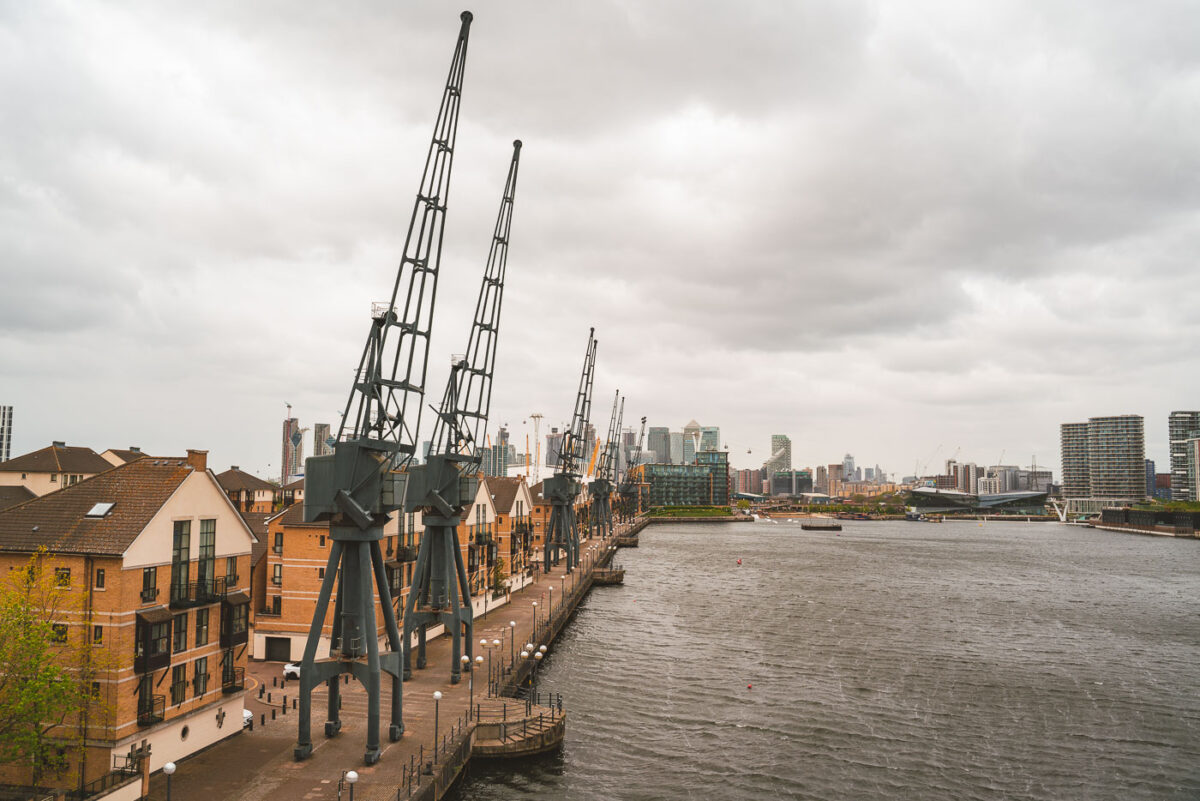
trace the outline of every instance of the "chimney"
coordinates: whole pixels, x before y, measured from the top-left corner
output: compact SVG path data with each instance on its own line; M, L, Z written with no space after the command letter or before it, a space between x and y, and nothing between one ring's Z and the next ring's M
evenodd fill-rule
M65 441L53 441L52 443L53 447L58 448L65 448L66 446Z
M132 452L138 453L142 452L139 446L129 446L129 450Z
M197 472L204 472L207 468L207 450L203 450L187 449L187 461Z
M230 469L233 470L238 470L240 469L238 465L231 465Z

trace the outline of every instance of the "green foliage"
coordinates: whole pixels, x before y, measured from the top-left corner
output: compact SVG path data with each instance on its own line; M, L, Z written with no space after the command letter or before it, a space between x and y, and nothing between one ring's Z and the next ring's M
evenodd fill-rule
M656 517L727 517L732 516L732 510L725 506L670 506L668 507L656 507L646 512L647 516Z
M502 558L498 558L494 564L491 573L490 581L493 594L501 594L505 593L507 589L504 578L504 569L505 563Z
M743 498L737 501L737 508L744 511L749 509L751 505L749 500Z
M97 671L85 625L69 626L65 644L55 644L55 627L69 620L79 621L86 592L65 587L56 580L44 550L32 557L26 569L11 571L0 585L0 761L28 765L33 786L38 786L46 775L62 775L70 765L69 751L82 748L83 738L78 722L80 716L97 703L91 693L91 683Z

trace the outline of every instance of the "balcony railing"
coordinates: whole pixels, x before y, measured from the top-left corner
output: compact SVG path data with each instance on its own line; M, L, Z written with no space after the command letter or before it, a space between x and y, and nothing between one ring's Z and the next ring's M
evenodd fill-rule
M408 545L398 545L395 552L394 562L404 563L416 561L418 549L414 546Z
M186 608L218 602L227 594L226 577L215 577L205 581L171 584L171 590L170 607L175 608Z
M166 704L164 695L151 695L148 699L143 697L139 700L138 711L138 726L149 726L161 722L165 719L165 710Z
M224 668L222 675L222 691L225 693L232 693L242 690L245 686L245 669L241 667L236 667L232 668Z
M492 543L491 532L488 530L477 531L474 537L474 541L476 545L486 545Z
M157 599L159 592L158 587L148 587L150 588L145 588L141 591L140 598L143 603L152 603Z

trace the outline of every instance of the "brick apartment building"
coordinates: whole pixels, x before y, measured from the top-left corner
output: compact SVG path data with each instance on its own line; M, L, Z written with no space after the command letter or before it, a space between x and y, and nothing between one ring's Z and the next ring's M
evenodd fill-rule
M258 477L241 470L236 464L216 477L220 485L238 510L244 512L269 514L275 511L277 497L276 486Z
M76 483L112 468L113 464L88 447L68 446L64 442L56 441L50 446L0 463L0 486L23 486L39 497Z
M186 458L139 458L0 512L0 573L22 568L41 547L70 592L82 593L80 611L63 620L65 636L85 638L108 653L109 666L93 689L112 714L108 720L91 720L80 770L86 782L106 774L118 758L149 744L151 772L241 731L249 604L248 584L253 536L207 467L205 451L189 451Z

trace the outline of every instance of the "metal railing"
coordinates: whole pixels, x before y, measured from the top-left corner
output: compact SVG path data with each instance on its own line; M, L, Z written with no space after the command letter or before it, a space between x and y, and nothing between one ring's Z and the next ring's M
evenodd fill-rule
M166 704L164 695L150 695L148 701L144 699L139 699L137 722L139 726L147 726L162 722L165 718L165 710Z
M157 599L159 591L157 587L150 587L141 589L140 599L144 603L150 603Z
M232 693L244 689L245 685L245 668L239 667L230 668L226 667L222 673L222 691L225 693Z
M183 608L208 604L221 600L227 595L226 577L214 577L203 581L183 583L172 583L171 589L170 605L174 608Z

